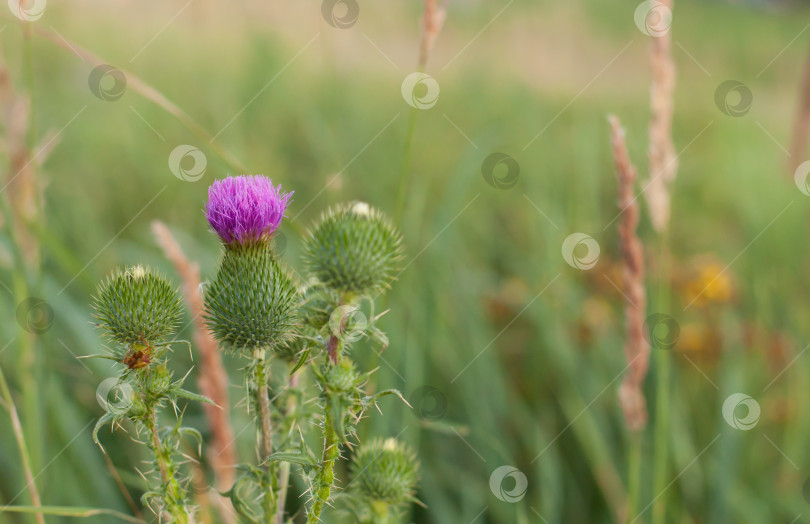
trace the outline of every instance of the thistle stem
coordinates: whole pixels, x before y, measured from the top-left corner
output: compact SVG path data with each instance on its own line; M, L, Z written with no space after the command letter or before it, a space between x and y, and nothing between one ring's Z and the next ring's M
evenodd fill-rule
M259 420L259 427L261 435L261 457L266 475L265 482L265 491L263 503L266 523L271 524L276 520L277 511L276 482L273 469L266 461L272 453L272 427L270 402L268 389L267 364L265 357L265 350L255 350L254 355L255 362L254 369L254 379L256 386L256 392Z
M282 462L279 473L279 492L276 517L276 524L283 524L286 499L291 469L291 463L287 462ZM290 395L287 404L285 414L288 416L296 410L296 399L295 395ZM288 389L293 389L298 388L300 377L297 371L289 378ZM290 429L292 428L292 424L290 424Z
M324 424L324 448L322 462L318 469L313 488L313 495L314 501L307 518L307 524L315 524L319 522L322 511L330 496L332 487L334 480L334 465L340 453L338 436L334 428L334 424L328 408L325 413Z
M163 500L166 512L170 515L172 523L181 524L186 524L190 522L188 513L183 504L185 495L176 477L176 466L172 460L170 450L163 445L159 435L157 419L156 407L153 403L149 407L145 422L151 436L151 445L160 473L165 493Z

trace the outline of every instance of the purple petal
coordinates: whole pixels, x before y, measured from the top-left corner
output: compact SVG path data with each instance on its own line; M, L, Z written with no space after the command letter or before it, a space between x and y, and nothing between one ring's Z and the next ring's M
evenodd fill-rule
M258 175L249 176L234 176L215 181L209 188L209 199L205 209L206 218L213 229L226 244L247 242L267 239L279 226L293 193L282 193L281 186L274 187L270 178Z

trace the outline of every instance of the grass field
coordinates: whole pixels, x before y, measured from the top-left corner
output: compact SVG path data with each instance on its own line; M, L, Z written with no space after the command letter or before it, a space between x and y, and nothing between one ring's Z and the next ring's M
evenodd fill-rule
M422 2L362 3L357 24L341 31L324 22L320 3L229 5L202 0L149 6L134 3L55 2L26 30L10 13L0 18L0 40L14 86L32 100L29 144L54 146L46 162L35 170L43 189L44 212L24 229L41 247L41 269L16 267L6 227L0 235L0 364L9 383L25 430L37 485L47 506L103 507L133 514L90 430L102 411L95 397L98 384L113 373L111 364L75 358L102 349L88 306L97 282L116 266L146 262L178 280L151 236L150 221L165 221L207 279L214 273L220 249L201 212L209 183L230 173L263 173L295 193L284 227L284 262L300 269L301 233L331 203L362 199L394 215L410 125L415 127L409 157L411 177L399 223L407 245L406 268L384 301L390 345L381 356L365 346L355 356L363 370L378 367L373 386L400 388L415 409L386 398L360 428L360 436L398 436L417 449L423 467L418 499L408 523L617 522L628 498L628 439L616 393L625 363L615 175L606 116L619 115L642 181L646 179L650 40L632 21L635 4L450 1L445 24L425 70L441 86L437 104L428 110L414 110L402 100L401 83L416 67ZM673 134L680 169L673 190L669 265L644 210L639 233L647 248L649 313L667 313L679 324L681 337L670 351L655 349L645 386L651 420L643 435L639 522L651 522L653 501L666 500L668 523L803 522L810 518L810 450L808 326L808 198L794 183L787 155L809 34L807 7L759 8L688 0L675 2L672 52L678 69ZM7 412L0 409L0 523L29 522L1 506L31 504ZM144 458L125 433L102 431L102 441L121 480L136 502L145 485L134 469ZM81 48L128 73L123 97L102 101L87 84L94 65ZM595 238L602 250L595 268L577 271L560 256L564 238L577 231ZM192 144L206 155L206 173L195 183L175 178L166 161L180 144ZM726 422L721 408L733 392L753 396L762 411L755 428L743 432ZM753 93L751 110L738 118L724 114L714 101L719 84L737 79ZM516 467L529 481L524 498L510 504L490 488L491 473L504 464ZM512 187L495 188L481 175L484 160L496 151L513 157L520 173ZM34 337L18 321L19 306L27 296L41 297L53 312L53 324ZM653 488L654 426L662 415L669 425L664 491ZM658 358L669 358L672 372L669 414L655 412ZM203 136L138 91L140 81L158 90L200 125ZM241 457L250 457L256 438L244 409L233 410ZM232 377L232 399L240 396L239 360L226 358ZM185 420L204 430L203 412L192 406ZM178 373L194 365L186 352L176 354ZM15 176L4 153L4 181ZM110 517L89 517L86 522L110 522Z

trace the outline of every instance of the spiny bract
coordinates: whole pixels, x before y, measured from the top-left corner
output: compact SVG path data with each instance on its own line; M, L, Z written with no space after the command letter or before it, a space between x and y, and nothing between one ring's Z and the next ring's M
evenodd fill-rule
M376 439L359 447L354 457L351 467L353 478L358 490L373 501L380 501L394 505L414 500L414 489L418 480L419 465L413 453L404 445L400 443L395 439L391 438L384 440Z
M173 334L181 314L181 303L176 290L161 276L142 266L135 266L124 271L116 270L98 288L93 306L96 311L95 317L98 321L98 326L105 330L110 337L123 345L145 342L151 344L163 342Z
M205 292L205 321L217 340L230 349L252 351L258 349L272 349L287 342L294 336L297 323L298 292L292 280L279 265L268 246L261 244L237 245L227 247L219 270Z
M393 280L402 256L402 243L401 236L385 215L363 202L354 202L334 207L324 213L320 220L311 231L304 248L305 261L310 272L325 285L340 292L364 295L382 291L388 288Z

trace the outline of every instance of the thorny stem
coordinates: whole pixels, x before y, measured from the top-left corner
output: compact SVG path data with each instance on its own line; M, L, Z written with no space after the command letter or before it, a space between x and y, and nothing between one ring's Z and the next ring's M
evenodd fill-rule
M284 515L287 492L291 470L291 463L287 462L283 462L280 467L279 478L279 492L276 519L276 524L283 524ZM290 395L286 407L285 415L289 416L296 408L296 399L295 395ZM299 373L295 372L289 379L288 388L292 390L298 387L300 379Z
M307 524L315 524L319 522L322 511L330 496L332 487L334 480L334 468L335 462L340 455L339 440L336 432L334 428L334 424L340 421L333 421L328 408L325 413L324 424L324 448L322 462L317 472L313 487L313 495L314 501L311 509L307 517Z
M149 406L145 422L151 436L151 445L160 473L165 493L163 500L166 512L170 515L172 524L189 524L189 515L184 507L183 502L185 497L182 489L176 477L176 466L171 459L170 450L164 447L159 435L156 410L156 406L153 404Z
M12 427L20 453L24 473L26 480L28 490L34 507L41 507L41 500L36 487L31 467L29 454L20 420L7 383L1 368L0 369L0 392L2 395L11 419ZM36 513L36 519L39 524L44 524L44 516L40 513Z
M333 420L328 402L325 406L323 427L324 435L324 447L321 464L318 469L312 488L314 502L307 517L307 524L313 524L318 523L324 506L328 501L334 480L334 464L340 453L340 442L334 424L343 422ZM337 364L340 356L340 339L333 333L326 343L328 355L328 367ZM345 325L345 317L341 324L341 331Z
M332 365L336 364L338 360L339 350L339 340L336 336L332 335L328 340L326 346L330 364Z
M256 397L259 419L259 427L261 435L261 458L263 463L272 453L272 428L270 402L268 390L267 371L267 362L265 358L265 350L255 350L254 355L254 379L256 386ZM264 498L263 502L266 522L272 524L276 519L277 510L276 485L274 470L269 463L265 463L264 468L266 475L266 482Z

